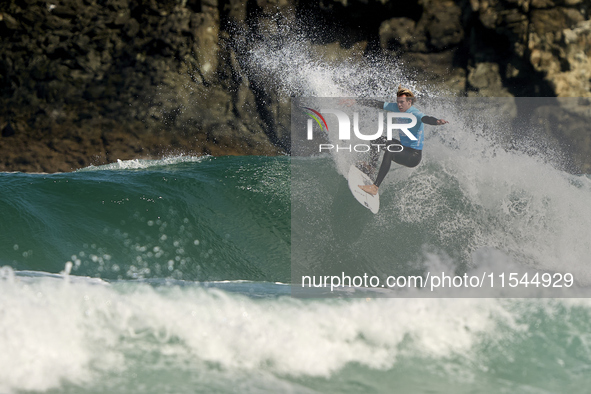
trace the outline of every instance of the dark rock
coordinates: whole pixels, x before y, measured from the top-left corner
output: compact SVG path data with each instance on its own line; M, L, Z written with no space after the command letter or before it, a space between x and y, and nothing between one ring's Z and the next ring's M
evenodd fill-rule
M416 22L409 18L403 17L398 18L393 18L383 22L382 23L379 29L380 41L382 48L395 51L414 51L418 52L422 51L426 51L427 48L424 41L425 40L424 33L416 30Z
M125 33L126 33L129 38L133 38L139 33L140 27L140 26L136 19L130 18L127 22L124 28Z
M54 31L63 30L67 35L69 32L70 27L71 29L71 21L68 19L64 19L54 15L49 15L43 22L43 28Z
M20 25L19 23L14 17L7 13L0 13L0 32L3 30L7 32L8 34L8 31L13 31L18 30L20 29Z
M1 133L2 137L10 137L15 135L16 133L15 129L12 126L10 120L9 120L3 129Z
M77 16L77 11L70 5L56 5L55 7L50 10L51 14L64 19L72 19Z
M448 49L458 45L464 38L464 34L461 22L461 18L462 10L453 1L445 0L447 1L432 0L424 5L425 12L418 24L418 28L425 31L430 47L437 51Z

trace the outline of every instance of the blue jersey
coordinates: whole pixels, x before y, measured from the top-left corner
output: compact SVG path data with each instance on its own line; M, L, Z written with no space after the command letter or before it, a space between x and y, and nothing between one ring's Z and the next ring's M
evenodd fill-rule
M408 129L410 133L414 135L417 140L411 140L401 129L399 134L399 138L401 145L412 148L418 150L422 150L423 146L424 136L424 124L421 120L424 115L418 109L412 106L405 112L413 114L416 117L417 121L416 125ZM398 108L397 103L391 103L385 102L383 109L388 111L395 112L400 112ZM412 121L409 119L402 118L397 122L402 123L401 120L407 120L409 124Z

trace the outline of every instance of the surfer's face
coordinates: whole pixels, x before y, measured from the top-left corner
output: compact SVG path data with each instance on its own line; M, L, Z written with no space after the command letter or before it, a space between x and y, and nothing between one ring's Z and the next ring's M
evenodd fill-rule
M401 97L397 97L397 102L398 108L400 112L406 112L412 105L412 101L411 99L406 97L407 96L399 96Z

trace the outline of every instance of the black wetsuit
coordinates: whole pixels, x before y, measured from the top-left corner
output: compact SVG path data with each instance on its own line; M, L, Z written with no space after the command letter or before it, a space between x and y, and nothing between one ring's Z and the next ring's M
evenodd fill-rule
M384 151L384 155L382 163L379 169L377 177L374 183L378 188L389 171L391 166L392 161L404 166L412 168L418 165L422 158L422 150L419 150L408 147L402 147L399 140L393 139L388 141L384 136L372 141L372 144L384 144L385 146L380 146L380 152L376 146L372 150L370 154L370 166L376 169L381 149Z
M370 164L371 168L376 168L379 157L380 151L384 150L384 157L378 172L376 180L374 184L379 187L390 169L392 161L404 166L412 168L418 165L422 158L422 150L416 149L402 145L398 139L386 140L386 137L383 136L371 142L375 145L371 151ZM356 100L359 104L383 109L385 103L377 100L368 99ZM437 125L437 118L429 116L424 116L417 120L430 125Z

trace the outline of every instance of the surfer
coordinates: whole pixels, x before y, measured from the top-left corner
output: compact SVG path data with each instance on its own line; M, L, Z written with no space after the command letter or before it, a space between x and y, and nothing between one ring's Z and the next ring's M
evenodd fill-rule
M418 165L421 161L424 136L424 124L433 125L441 125L449 123L448 121L425 115L418 110L414 105L416 98L411 90L399 86L397 93L397 99L396 103L383 102L377 100L365 99L357 100L357 103L368 106L377 107L388 111L410 113L416 117L417 121L416 125L408 129L415 137L416 141L411 139L400 130L399 139L388 140L383 136L373 141L374 146L383 146L384 154L383 160L374 183L370 185L359 185L360 188L371 195L377 195L379 187L390 169L392 161L404 166L412 168ZM371 152L371 156L370 163L365 166L371 169L376 168L379 157L379 152L375 147ZM390 150L391 145L395 148Z

